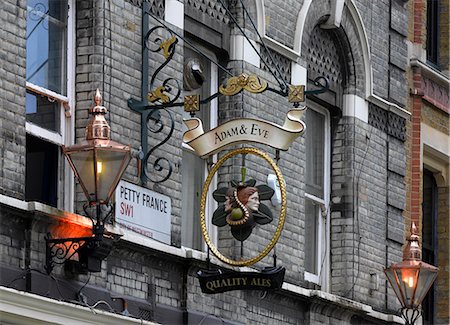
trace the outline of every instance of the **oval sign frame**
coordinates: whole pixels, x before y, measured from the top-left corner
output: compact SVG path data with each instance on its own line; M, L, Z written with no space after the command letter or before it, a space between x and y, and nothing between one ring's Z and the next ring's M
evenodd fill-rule
M273 248L277 242L281 234L284 225L286 212L286 187L280 170L274 161L265 153L255 148L248 148L244 147L230 151L218 160L216 164L214 164L207 177L203 186L200 207L200 220L202 235L207 245L212 252L218 259L227 264L234 266L249 266L254 264L264 258ZM207 194L213 177L226 160L227 160L239 154L252 154L261 157L270 165L276 176L280 187L281 197L281 206L278 225L271 240L258 255L252 258L241 260L234 260L225 256L215 247L210 238L207 230L205 213Z

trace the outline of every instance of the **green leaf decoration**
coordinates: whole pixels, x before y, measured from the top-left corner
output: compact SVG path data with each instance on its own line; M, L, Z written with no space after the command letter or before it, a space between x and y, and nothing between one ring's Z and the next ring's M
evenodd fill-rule
M223 227L223 226L227 225L226 218L226 217L228 213L226 212L225 211L224 205L219 205L219 207L214 211L212 220L212 224L219 227Z
M248 225L250 226L242 227L231 227L231 232L234 238L239 241L244 241L251 235L253 227L252 225Z
M229 188L223 187L218 189L217 189L213 192L212 196L213 195L214 200L220 203L225 202L226 200L226 193L228 189Z
M268 186L264 184L256 186L258 190L259 198L260 202L262 200L267 200L271 199L274 194L274 190Z
M253 215L255 222L261 225L267 224L273 221L273 216L271 210L265 205L260 203L259 210L254 212L253 211Z

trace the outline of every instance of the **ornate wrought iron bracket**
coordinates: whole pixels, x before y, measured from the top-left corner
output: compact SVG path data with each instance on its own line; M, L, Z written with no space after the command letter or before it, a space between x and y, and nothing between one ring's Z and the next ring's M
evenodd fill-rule
M113 210L111 205L102 205L107 208L102 209L100 204L91 205L93 204L85 203L83 208L87 216L89 216L92 222L92 236L61 238L53 238L49 232L45 237L46 247L46 262L44 267L48 275L53 271L55 265L63 265L77 255L78 259L77 264L78 271L84 271L99 272L101 269L101 261L109 255L113 245L121 236L109 232L105 232L105 224L109 219L112 214Z
M411 309L404 307L403 307L400 309L400 313L402 317L405 321L405 325L414 325L418 319L422 316L423 313L421 309Z
M51 238L51 234L49 233L45 236L46 246L46 264L44 268L49 275L51 273L55 265L60 265L64 264L68 260L69 260L78 253L82 246L87 245L94 245L97 240L96 237L92 237L64 238Z
M328 90L328 82L325 77L317 77L313 83L319 88L305 91L304 86L291 86L288 90L271 88L266 82L254 75L242 74L228 79L226 85L222 85L217 93L203 99L196 96L186 96L183 101L179 101L181 92L180 82L174 78L167 78L157 85L157 76L172 59L175 53L179 35L157 19L158 26L150 28L149 17L154 17L150 10L149 2L143 2L143 17L142 30L148 32L143 32L141 100L130 98L127 105L134 111L141 114L141 145L144 155L140 168L141 181L144 185L148 180L158 184L166 181L171 176L173 168L172 163L165 156L153 157L155 151L170 139L174 130L174 119L168 108L184 106L185 111L193 115L199 110L200 106L209 102L220 95L233 96L245 90L254 93L262 93L266 91L270 91L284 97L288 97L288 101L295 107L299 107L301 103L305 101L305 95L322 93ZM164 59L162 64L157 67L149 80L149 52L162 55ZM155 134L168 134L164 136L159 136L159 142L155 145L149 147L148 138L150 133ZM154 163L149 162L151 157Z
M172 172L172 163L165 157L157 157L152 165L153 170L160 174L157 178L152 178L152 174L149 168L149 159L155 151L157 149L168 141L172 135L174 128L174 120L171 113L166 109L170 107L181 106L184 104L175 102L179 99L181 92L180 82L173 78L166 78L160 86L155 86L157 77L160 72L173 58L178 40L171 31L162 26L149 27L149 19L151 15L149 2L143 2L143 31L148 31L143 36L142 61L143 59L142 70L141 100L139 101L132 98L128 100L128 106L134 111L141 114L141 146L144 153L140 169L141 182L145 184L148 180L158 183L163 182L169 178ZM149 80L149 52L162 54L164 61L155 71ZM161 141L149 149L148 140L149 132L155 134L161 133L168 128L167 135ZM164 38L168 33L169 37Z
M44 267L48 275L52 272L55 265L61 265L72 259L76 254L78 257L78 269L84 271L98 272L101 271L101 261L108 256L114 243L119 239L120 235L105 233L104 226L95 226L93 232L92 236L65 238L52 238L50 232L45 236L46 246L46 263Z

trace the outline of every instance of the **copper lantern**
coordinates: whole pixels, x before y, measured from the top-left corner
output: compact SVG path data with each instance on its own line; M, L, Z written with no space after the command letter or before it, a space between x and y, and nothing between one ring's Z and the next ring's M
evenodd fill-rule
M403 261L392 265L384 270L386 276L402 306L402 317L407 314L403 310L419 310L421 303L431 287L437 276L438 268L426 263L421 260L421 250L419 244L419 234L418 236L416 225L412 222L410 237L404 253ZM414 323L411 320L405 319L409 324Z
M104 117L108 110L100 104L102 99L98 88L94 97L95 106L90 109L91 117L86 128L86 140L81 143L68 147L63 146L63 151L69 162L82 189L90 204L108 204L110 199L128 164L131 159L131 151L129 145L124 145L114 141L110 140L110 128Z

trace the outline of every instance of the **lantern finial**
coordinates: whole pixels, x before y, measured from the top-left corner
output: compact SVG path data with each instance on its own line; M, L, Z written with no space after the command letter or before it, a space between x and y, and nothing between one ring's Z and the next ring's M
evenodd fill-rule
M86 140L92 140L96 139L105 140L110 140L110 128L104 116L107 112L107 109L103 106L101 106L102 97L98 88L97 88L96 92L94 96L94 100L95 106L89 109L89 111L92 115L90 119L86 128Z
M96 105L96 106L100 106L102 99L102 97L98 88L97 87L96 92L94 96L94 101Z
M421 260L421 251L419 243L419 237L417 228L414 221L413 223L412 221L411 228L411 233L406 247L404 253L404 260Z

